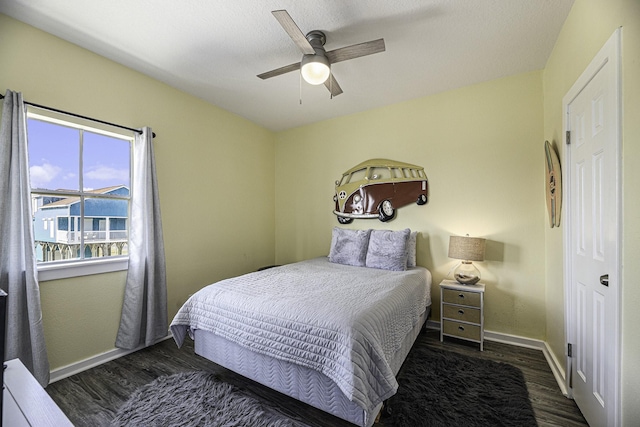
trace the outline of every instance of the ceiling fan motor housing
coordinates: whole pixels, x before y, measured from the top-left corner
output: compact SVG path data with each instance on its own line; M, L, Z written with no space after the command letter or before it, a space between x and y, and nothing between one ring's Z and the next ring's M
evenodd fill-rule
M314 30L307 33L305 37L311 45L315 49L319 47L324 51L323 47L326 42L326 36L323 31L318 30Z

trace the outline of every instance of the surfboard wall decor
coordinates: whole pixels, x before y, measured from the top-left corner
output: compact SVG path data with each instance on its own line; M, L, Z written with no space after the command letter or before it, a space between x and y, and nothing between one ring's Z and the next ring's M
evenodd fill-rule
M548 141L545 141L545 155L546 177L546 199L549 218L551 228L560 226L562 198L561 168L559 159L556 151Z

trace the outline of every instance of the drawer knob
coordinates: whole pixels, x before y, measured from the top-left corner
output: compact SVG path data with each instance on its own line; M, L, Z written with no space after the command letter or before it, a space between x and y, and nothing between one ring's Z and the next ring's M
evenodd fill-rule
M464 327L462 326L458 326L458 328L460 331L464 331Z
M464 294L460 293L458 296L463 299L464 299Z
M460 309L459 311L458 309L458 313L461 315L464 315L464 310Z

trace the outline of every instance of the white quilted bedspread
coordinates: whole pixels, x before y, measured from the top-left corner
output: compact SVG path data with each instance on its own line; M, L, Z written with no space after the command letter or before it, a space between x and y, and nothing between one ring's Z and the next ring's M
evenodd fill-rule
M430 296L430 271L420 267L399 272L330 263L326 257L322 257L235 277L207 286L192 296L181 308L171 323L171 330L177 345L181 346L187 333L193 338L193 330L201 329L214 333L251 350L322 372L334 381L346 396L364 409L370 411L379 403L396 393L398 384L388 362L431 301Z

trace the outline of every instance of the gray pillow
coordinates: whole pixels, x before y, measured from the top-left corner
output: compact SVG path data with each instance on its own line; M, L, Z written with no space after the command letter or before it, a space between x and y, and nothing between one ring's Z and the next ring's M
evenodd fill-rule
M332 234L332 239L329 257L330 262L355 266L365 266L369 237L372 230L357 230L345 229L334 227Z
M368 249L366 257L366 267L398 271L403 271L407 269L408 247L408 242L411 230L407 228L401 231L379 230L373 230L370 237Z
M407 268L411 268L416 266L416 258L417 250L416 252L417 232L413 230L410 234L408 242L408 249Z

